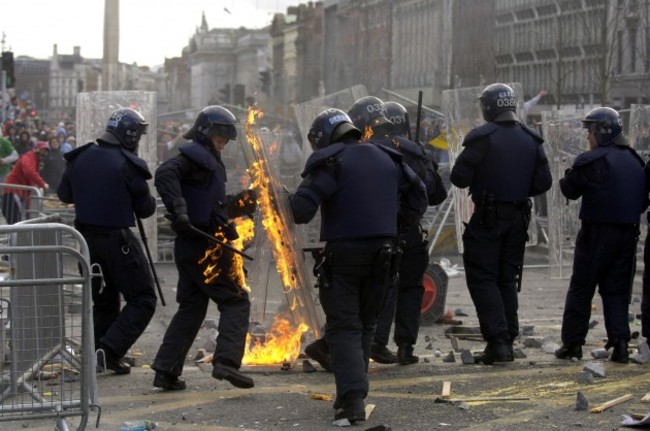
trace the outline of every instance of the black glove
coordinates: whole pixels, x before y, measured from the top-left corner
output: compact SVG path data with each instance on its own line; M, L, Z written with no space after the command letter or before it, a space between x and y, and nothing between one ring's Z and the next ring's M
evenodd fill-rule
M177 233L187 233L191 231L193 227L187 213L187 205L185 199L181 198L174 199L173 206L172 229Z
M247 189L235 195L228 196L228 203L226 206L226 210L227 214L230 219L241 217L245 215L252 219L257 207L257 196L254 189Z

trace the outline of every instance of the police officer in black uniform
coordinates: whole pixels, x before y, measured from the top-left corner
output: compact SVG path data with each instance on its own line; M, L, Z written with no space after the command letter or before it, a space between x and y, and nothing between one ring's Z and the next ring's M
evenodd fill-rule
M215 245L202 235L195 233L197 229L209 235L217 234L231 240L237 239L237 233L228 220L245 215L252 216L256 207L253 191L247 190L237 195L226 195L226 171L220 155L228 141L237 139L236 118L230 111L218 105L205 107L198 115L193 126L183 137L192 141L179 146L180 153L164 162L155 172L155 185L170 216L176 235L174 253L179 276L176 299L180 306L169 325L152 367L156 372L153 385L168 390L184 390L187 384L178 377L182 374L185 359L205 317L210 299L217 304L220 314L212 374L214 378L228 381L238 388L250 388L254 386L253 380L239 371L244 353L246 336L249 325L250 303L248 295L239 282L230 276L234 254L222 246L220 258L216 261L218 276L207 282L203 274L205 266L198 263L207 249ZM245 202L243 206L237 205L238 201Z
M357 141L362 133L353 126L347 114L337 109L328 109L317 115L307 135L314 152L307 161L302 175L303 179L296 192L288 198L296 224L308 223L321 207L321 240L326 242L324 268L324 275L319 282L320 297L326 316L325 340L330 350L337 391L335 419L347 418L351 422L365 420L364 401L368 391L367 368L374 327L384 291L390 280L391 260L399 223L405 228L417 225L426 207L426 195L422 182L401 160L401 155L392 149Z
M375 362L388 364L396 362L405 365L417 363L419 359L413 352L418 334L422 298L424 293L423 276L429 261L427 245L420 225L415 225L404 231L399 233L401 255L396 285L389 288L378 319L370 355ZM422 145L410 140L410 123L406 107L396 102L384 102L372 95L357 99L348 112L354 125L360 130L368 130L371 142L399 151L403 156L403 161L415 172L425 185L429 205L439 205L447 196L443 183L437 172L437 165L427 156ZM395 319L394 341L398 347L397 356L387 348L393 318Z
M560 359L581 358L583 345L588 331L592 299L597 285L603 302L603 309L608 340L605 349L614 348L610 360L625 363L629 360L628 347L630 336L628 309L635 269L636 249L639 233L640 214L647 208L647 190L643 159L627 143L622 131L622 121L617 111L607 107L601 107L590 110L583 120L583 125L588 131L589 150L579 155L560 181L562 194L569 199L582 198L580 211L581 227L577 235L572 276L566 298L562 327L562 345L554 354Z
M139 140L147 131L147 124L141 114L134 110L123 108L115 111L111 114L104 132L95 142L91 142L66 154L67 165L57 191L62 202L75 204L75 226L82 234L88 244L92 264L99 264L104 278L93 278L92 284L94 335L96 347L104 352L98 354L98 368L111 370L118 374L128 374L131 368L122 358L147 327L155 311L156 301L153 280L141 244L129 228L135 225L134 217L147 218L156 212L156 203L146 181L152 177L146 163L136 155ZM124 297L126 304L120 311L120 294Z
M486 364L514 360L512 344L519 333L518 312L518 283L520 283L531 207L528 198L545 192L551 187L552 181L547 159L542 147L543 140L535 131L520 123L516 115L517 98L511 87L497 82L486 87L480 97L482 112L487 123L471 130L464 138L462 150L451 171L451 183L460 188L468 187L475 209L463 233L463 258L468 288L477 312L481 332L488 345L478 360Z

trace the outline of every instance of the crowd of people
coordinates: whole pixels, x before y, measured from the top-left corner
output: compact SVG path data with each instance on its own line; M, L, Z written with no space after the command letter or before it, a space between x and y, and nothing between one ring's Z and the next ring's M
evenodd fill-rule
M226 242L238 238L231 219L254 216L257 204L254 189L227 194L225 153L228 143L237 138L237 117L225 107L211 104L199 112L192 126L178 125L162 138L163 162L152 171L137 154L139 140L149 131L146 119L135 110L124 108L111 113L104 132L94 141L77 148L71 140L75 129L62 124L52 130L5 124L0 145L0 172L9 184L31 185L56 194L61 201L75 205L75 225L89 244L91 263L101 266L104 280L92 279L93 315L98 367L123 375L132 371L124 356L145 330L156 310L154 283L141 245L130 228L156 212L156 203L147 181L152 179L176 234L174 249L178 278L176 298L179 307L166 332L151 368L155 371L153 385L168 391L186 390L187 385L181 378L186 359L212 300L221 311L211 376L247 390L255 386L253 379L240 370L249 326L251 303L241 280L234 276L235 250L224 248L213 258L217 275L207 281L198 262L214 242L213 233ZM442 204L448 192L440 176L432 147L413 140L408 112L403 105L368 96L356 100L347 112L329 107L314 118L307 137L313 151L303 167L300 182L286 196L295 224L306 224L321 212L320 240L324 243L315 269L320 299L326 318L323 337L305 347L305 353L334 375L336 389L335 420L365 421L365 400L370 389L367 373L370 359L380 363L415 364L424 273L428 264L427 241L420 224L427 207ZM541 135L518 120L516 94L508 85L497 83L484 88L479 101L485 123L470 130L450 174L453 186L468 189L474 210L462 233L466 282L486 345L477 362L487 364L515 361L513 343L519 336L518 300L532 199L548 191L556 180L566 199L582 199L572 278L567 293L562 326L562 345L554 354L559 359L581 358L596 287L602 297L610 361L628 362L630 334L628 310L641 217L649 206L650 168L626 141L619 112L606 107L592 109L582 120L589 146L560 178L552 178ZM2 203L6 218L20 213L24 190L6 188ZM642 335L650 338L650 269L643 277ZM392 325L396 354L388 348ZM645 262L650 266L650 243L646 242Z

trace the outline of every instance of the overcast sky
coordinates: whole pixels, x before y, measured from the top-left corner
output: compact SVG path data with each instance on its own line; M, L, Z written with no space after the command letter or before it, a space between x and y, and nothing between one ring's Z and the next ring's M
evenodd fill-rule
M243 26L249 28L261 28L270 23L275 12L286 13L286 7L308 2L297 0L120 0L120 62L151 66L163 64L165 57L178 57L201 22L202 11L205 13L209 28L237 28ZM81 46L81 56L88 58L101 58L103 54L103 22L104 0L2 0L0 7L0 38L4 32L4 49L13 51L15 56L27 55L35 58L46 59L52 57L53 45L57 43L59 54L72 54L74 46Z

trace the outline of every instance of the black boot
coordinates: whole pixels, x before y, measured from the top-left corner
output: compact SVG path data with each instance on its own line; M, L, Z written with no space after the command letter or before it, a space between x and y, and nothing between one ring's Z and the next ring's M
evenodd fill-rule
M156 371L155 377L153 382L153 386L172 391L181 390L186 390L186 383L175 375L165 372L160 371Z
M563 344L560 348L555 351L555 357L559 359L570 359L574 358L581 359L582 357L582 346L579 344Z
M370 350L370 358L375 362L382 364L394 364L398 362L398 357L392 352L384 345L375 344L373 343Z
M331 361L331 357L328 350L325 340L321 338L306 346L304 350L304 353L311 358L315 360L320 364L322 368L329 372L332 372Z
M221 380L226 380L236 387L246 389L254 387L254 380L240 372L237 368L226 365L226 364L215 362L213 364L212 377Z
M629 361L628 343L624 340L619 340L619 341L612 343L613 347L613 351L609 360L613 362L624 363L628 363Z
M96 372L103 372L107 370L111 370L117 374L129 374L131 370L130 365L124 362L124 360L116 355L109 349L104 346L100 345L96 353L97 363Z
M338 420L346 418L352 424L358 421L366 421L365 408L365 404L362 398L353 400L347 401L340 403L340 406L337 406L338 409L335 414L335 420Z
M399 364L404 365L409 365L414 364L419 362L419 357L413 354L414 348L411 344L403 344L398 347L398 352L397 356Z
M513 360L510 351L508 343L500 341L493 340L488 342L482 354L477 358L477 362L481 362L487 365L492 364L496 362L509 362Z

